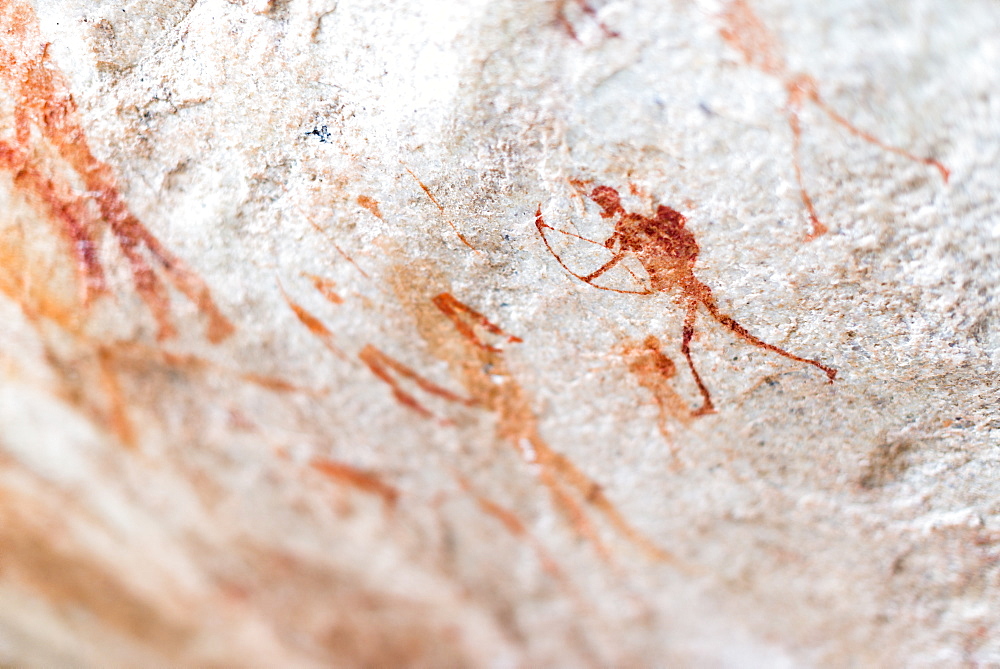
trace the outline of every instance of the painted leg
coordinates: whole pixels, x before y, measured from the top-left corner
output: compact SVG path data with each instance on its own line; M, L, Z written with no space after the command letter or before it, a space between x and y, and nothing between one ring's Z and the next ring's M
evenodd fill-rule
M703 304L716 321L753 345L778 354L786 358L811 365L819 369L825 373L832 384L837 372L834 368L825 365L815 360L803 358L762 340L754 336L730 316L721 313L712 299L705 299Z
M826 233L829 229L818 218L813 202L804 185L801 164L801 126L798 115L798 109L790 107L787 111L787 118L793 137L793 166L797 183L799 188L800 197L807 210L807 214L812 224L812 231L806 236L806 241L810 241Z
M695 381L703 398L703 406L692 412L693 417L716 412L709 392L702 380L694 365L690 350L690 343L693 337L698 305L696 301L688 301L687 310L683 327L681 350L686 359Z
M931 158L918 156L902 148L887 144L870 133L860 129L844 117L839 114L822 99L817 92L812 92L810 99L830 118L856 136L888 152L902 156L912 161L934 167L939 171L945 184L949 181L950 171L940 162Z

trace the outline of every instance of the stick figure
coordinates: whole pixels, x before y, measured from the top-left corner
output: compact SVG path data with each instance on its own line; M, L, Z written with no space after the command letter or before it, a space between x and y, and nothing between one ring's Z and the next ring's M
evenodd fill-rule
M815 360L800 357L756 337L731 317L721 312L709 287L694 276L693 270L699 253L699 247L693 233L686 228L686 218L674 209L660 204L654 218L624 211L618 191L608 186L597 186L588 196L601 207L601 218L616 219L614 232L602 245L613 253L612 258L587 276L573 272L553 249L545 233L546 228L596 244L600 243L552 227L544 222L540 205L536 213L536 226L547 249L570 275L596 288L613 292L646 295L662 292L678 291L676 300L685 310L681 349L703 399L703 406L696 411L695 415L714 413L714 407L710 394L695 367L690 350L699 306L703 306L716 321L752 345L813 366L824 372L832 383L836 375L836 370ZM627 290L597 285L594 281L616 266L629 255L634 256L641 264L648 276L648 287L641 290Z
M833 121L861 139L884 150L937 169L946 184L949 179L949 171L942 163L932 158L918 156L904 149L885 143L874 135L859 128L831 107L820 95L816 81L807 74L790 71L777 39L755 12L746 0L731 0L721 15L723 23L720 33L723 39L739 51L748 65L781 80L787 92L787 99L784 110L787 122L793 134L793 166L801 200L806 209L813 227L806 240L813 239L827 232L827 227L820 221L811 197L804 185L801 164L802 131L799 113L805 104L810 102L822 111Z

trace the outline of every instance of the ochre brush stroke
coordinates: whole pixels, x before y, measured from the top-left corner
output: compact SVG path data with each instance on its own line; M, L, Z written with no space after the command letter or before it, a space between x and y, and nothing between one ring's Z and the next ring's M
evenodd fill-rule
M414 411L425 418L435 418L434 413L421 403L410 393L403 389L398 379L409 379L424 392L448 401L470 406L476 404L473 399L462 397L425 378L414 370L369 343L359 352L358 357L376 377L390 386L394 397L400 404ZM446 425L451 421L442 420Z
M400 493L397 489L381 480L377 474L340 462L324 458L315 458L309 463L312 468L326 477L338 483L352 487L366 493L379 496L390 509L396 506Z

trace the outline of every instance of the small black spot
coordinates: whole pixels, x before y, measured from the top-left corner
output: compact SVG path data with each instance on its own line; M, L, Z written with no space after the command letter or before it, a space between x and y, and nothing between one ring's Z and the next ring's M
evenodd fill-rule
M317 136L321 143L330 143L331 135L327 125L323 125L318 128L315 128L309 132L305 133L306 136L313 135Z

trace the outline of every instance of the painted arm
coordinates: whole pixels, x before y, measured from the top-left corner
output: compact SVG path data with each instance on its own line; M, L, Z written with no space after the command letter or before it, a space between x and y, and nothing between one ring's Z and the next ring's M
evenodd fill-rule
M536 213L536 227L545 246L549 252L563 269L572 276L598 289L618 293L647 295L653 292L648 289L639 291L619 289L597 285L590 281L606 272L623 259L625 253L619 252L606 264L595 272L587 276L580 275L572 271L563 261L550 245L545 233L545 229L554 230L563 234L581 239L597 245L604 245L574 234L559 230L545 223L542 217L540 204Z

